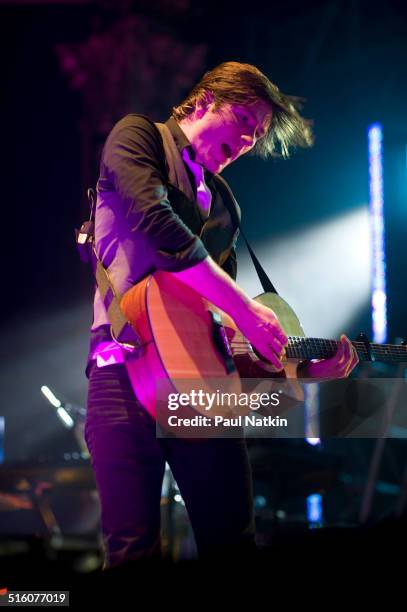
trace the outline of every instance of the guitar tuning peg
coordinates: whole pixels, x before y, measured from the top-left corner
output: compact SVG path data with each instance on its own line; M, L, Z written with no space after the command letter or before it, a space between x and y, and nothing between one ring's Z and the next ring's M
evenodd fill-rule
M366 343L369 343L369 340L366 334L362 332L360 332L357 337L356 340L359 341Z
M365 347L367 355L368 360L373 362L376 360L372 348L371 344L366 334L362 332L361 331L358 335L356 340L363 343Z

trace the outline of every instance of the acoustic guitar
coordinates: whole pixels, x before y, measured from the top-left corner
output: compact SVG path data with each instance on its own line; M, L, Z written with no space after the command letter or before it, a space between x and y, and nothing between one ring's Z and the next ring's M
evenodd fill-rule
M242 390L241 379L280 379L281 384L290 385L292 397L301 400L302 389L295 382L298 363L302 360L329 358L335 354L340 341L320 338L307 338L296 314L284 299L273 293L264 293L254 298L275 312L288 338L283 374L277 373L272 365L260 356L238 329L232 318L169 273L159 271L147 277L127 291L121 299L121 307L125 315L138 332L144 343L144 353L142 357L127 359L126 366L136 395L148 412L156 418L157 388L167 392L190 393L191 386L212 393L222 385L222 392L238 393ZM407 347L403 345L373 344L364 339L352 342L360 361L407 362Z

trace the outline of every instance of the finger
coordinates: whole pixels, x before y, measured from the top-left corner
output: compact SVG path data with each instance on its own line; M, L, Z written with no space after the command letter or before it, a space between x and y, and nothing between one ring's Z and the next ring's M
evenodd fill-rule
M349 366L353 358L353 346L350 340L345 336L347 335L342 334L340 340L343 351L342 356L339 360L340 365L345 368Z
M282 329L277 320L273 322L266 323L262 329L267 336L267 340L275 346L277 352L281 352L282 348L287 345L288 339L285 333Z
M347 343L344 336L342 335L338 344L338 348L333 358L331 358L338 378L346 377L346 371L349 364L348 348Z
M352 354L350 362L346 371L346 377L349 376L349 375L359 362L359 358L356 350L352 345Z
M282 327L278 337L283 346L287 346L288 342L288 337L282 329Z
M274 352L278 355L282 355L284 351L284 347L282 343L281 343L279 339L271 337L268 340L269 345Z
M277 318L276 321L273 332L273 334L278 340L281 344L282 346L286 346L288 342L288 338L285 332L279 322Z
M276 340L280 343L282 347L287 345L288 341L288 338L281 326L277 324L273 326L271 330L270 330L275 340Z
M274 366L280 370L282 368L278 352L274 348L269 339L264 337L257 340L252 341L252 346L255 351L259 357L269 362Z
M335 361L337 366L341 366L343 364L344 358L345 347L341 336L341 338L338 344L337 350L335 354L331 360Z
M277 355L273 354L275 353L270 353L268 357L269 362L270 361L277 371L281 371L285 368L284 367L281 362Z
M355 348L350 340L348 340L350 349L350 354L349 361L350 371L354 369L354 367L358 364L359 360L358 354L356 348Z
M278 339L280 343L284 346L288 343L288 338L278 319L276 314L269 308L268 313L271 317L268 324L272 335Z
M278 353L276 353L270 345L267 345L267 347L264 353L266 357L278 371L282 370L284 366L282 364Z
M352 357L352 353L353 347L350 341L346 336L347 335L342 335L341 338L344 348L344 359L345 363L349 363L351 361Z

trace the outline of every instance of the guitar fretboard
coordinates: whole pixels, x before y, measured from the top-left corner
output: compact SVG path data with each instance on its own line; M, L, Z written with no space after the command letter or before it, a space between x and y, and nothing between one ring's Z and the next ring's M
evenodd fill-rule
M290 336L288 340L288 345L286 349L287 358L306 359L323 359L331 357L336 353L339 343L338 341L325 339L304 337L296 337ZM371 343L367 346L366 342L358 341L352 341L352 345L355 347L360 361L367 361L394 362L400 363L407 362L407 346L401 345L381 344Z

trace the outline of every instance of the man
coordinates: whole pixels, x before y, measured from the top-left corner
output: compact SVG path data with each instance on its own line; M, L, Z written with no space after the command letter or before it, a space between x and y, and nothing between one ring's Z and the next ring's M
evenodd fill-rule
M234 246L238 231L224 203L229 195L218 175L237 158L252 150L265 157L279 148L286 157L291 146L311 146L312 137L309 123L299 115L297 99L282 94L255 66L227 61L207 73L180 106L176 107L164 128L174 147L175 160L186 170L190 185L175 185L169 181L169 162L163 146L162 132L146 117L130 114L115 125L106 142L101 160L95 223L96 248L117 290L122 293L156 270L166 270L230 315L243 333L262 355L280 371L287 338L274 313L249 297L236 283L236 260ZM160 495L165 462L169 464L186 505L201 556L230 552L244 554L254 549L254 530L251 477L245 442L238 439L209 439L196 442L184 439L156 439L154 421L137 400L130 384L121 350L110 338L109 322L98 291L96 291L91 339L88 406L85 433L100 496L102 514L101 519L106 551L106 567L132 560L155 557L160 549ZM331 359L303 365L301 375L320 378L347 376L357 363L357 356L346 337L342 336L337 354Z

